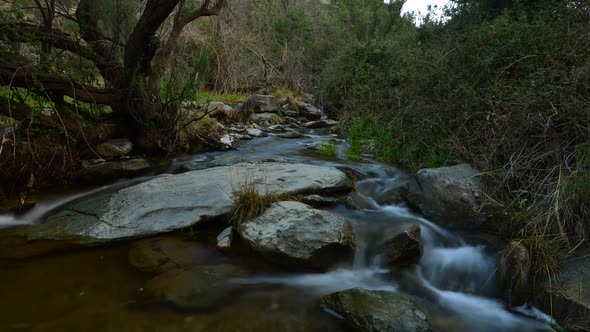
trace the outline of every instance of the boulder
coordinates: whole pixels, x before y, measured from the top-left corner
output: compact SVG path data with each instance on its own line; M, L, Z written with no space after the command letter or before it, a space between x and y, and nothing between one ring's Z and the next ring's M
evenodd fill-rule
M432 331L424 313L417 307L415 303L407 298L403 295L386 291L374 291L354 288L327 295L322 298L322 302L326 307L342 317L348 323L360 331L381 332L405 332L416 331L423 332Z
M131 141L126 139L111 139L96 146L96 151L102 158L107 159L115 159L120 157L126 155L132 151L133 145Z
M513 241L508 244L499 257L498 272L498 280L500 284L500 289L504 297L506 304L511 307L520 306L528 303L531 298L530 278L531 268L531 259L527 249L521 242Z
M239 146L239 138L240 137L235 134L225 134L221 136L220 141L221 144L223 148L227 149L231 149L235 148Z
M279 100L275 97L271 95L265 95L257 94L249 97L248 102L248 108L256 113L276 113L280 110L280 105Z
M480 172L469 165L462 164L455 166L420 170L417 174L417 186L407 186L402 194L409 204L420 210L425 217L443 223L450 228L474 229L480 226L487 218L482 210L483 202L483 189L480 177Z
M259 217L241 224L238 228L238 232L245 243L264 256L273 261L289 265L293 264L320 269L326 269L342 262L351 262L354 254L355 242L355 236L349 221L343 217L326 211L318 210L299 202L286 201L275 203Z
M259 129L253 128L248 128L246 131L246 132L249 136L256 137L266 137L269 135L263 131Z
M73 202L52 213L38 224L20 228L11 235L22 237L27 241L40 240L64 240L69 243L91 245L108 241L147 236L173 231L209 220L218 220L228 215L235 204L231 195L232 189L237 190L246 184L257 186L260 193L297 195L301 194L324 194L351 191L351 183L345 173L335 168L302 164L274 163L263 163L259 164L241 163L230 166L223 166L183 173L171 176L161 176L117 191L91 197Z
M137 158L138 159L131 159L111 161L98 160L86 161L82 161L82 168L79 174L80 180L90 183L99 183L114 180L120 178L128 177L142 173L150 169L151 167L150 163L146 160Z
M324 120L321 120L311 121L304 124L302 125L306 128L314 129L321 128L326 128L334 126L338 124L339 124L339 122L334 120L328 119Z
M231 226L229 227L228 227L219 234L216 239L217 247L218 249L222 250L226 250L230 249L233 241L233 227Z
M299 110L299 115L307 119L308 120L320 120L322 115L321 111L319 109L312 105L308 103L302 102L297 102L297 107Z
M415 224L411 225L407 225L400 230L387 234L382 243L377 246L377 253L382 254L384 266L394 267L404 266L416 263L420 260L422 253L422 248L420 234L420 226Z
M130 264L142 272L148 272L159 273L175 269L182 268L202 262L207 259L207 252L194 241L186 241L176 236L167 235L135 241L132 245L129 250L128 256Z
M538 297L537 303L543 311L553 316L565 329L573 331L590 331L590 248L584 248L576 252L573 256L569 257L560 270L556 279L546 283L545 290L542 295Z
M243 272L235 266L227 264L220 265L198 266L190 268L176 269L158 275L147 282L145 288L145 293L148 298L153 299L160 299L166 301L183 310L203 310L213 308L222 304L226 304L231 299L233 294L239 290L240 285L232 281L233 278L240 276Z

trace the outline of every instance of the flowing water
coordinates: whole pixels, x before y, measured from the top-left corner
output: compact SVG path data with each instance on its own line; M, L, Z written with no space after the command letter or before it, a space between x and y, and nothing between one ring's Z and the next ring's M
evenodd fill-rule
M127 257L128 243L16 261L0 261L0 331L348 331L339 319L322 308L318 301L321 296L336 291L355 287L403 293L413 298L426 311L435 331L545 331L550 318L530 306L507 310L498 298L494 269L500 244L492 238L479 234L461 234L452 232L425 219L394 199L391 193L408 180L408 176L395 167L374 163L351 163L338 158L330 159L305 150L306 144L325 138L313 135L303 140L287 140L270 137L249 141L236 151L210 153L178 158L172 162L168 174L246 161L272 160L327 165L352 169L359 179L358 188L368 201L366 208L360 211L349 210L343 205L330 208L333 212L345 215L352 220L359 242L353 265L339 267L324 273L285 272L260 260L257 256L247 253L223 255L215 250L214 239L219 230L201 230L196 236L211 262L235 264L247 271L247 275L230 280L240 286L241 291L225 302L200 311L180 311L168 305L143 301L143 286L153 275L138 272L129 265ZM373 245L389 230L395 230L404 224L420 224L424 255L417 265L401 269L390 270L383 267ZM88 195L98 195L151 178L147 177L122 182L83 193L42 202L24 215L0 215L0 228L12 225L33 223L56 207Z

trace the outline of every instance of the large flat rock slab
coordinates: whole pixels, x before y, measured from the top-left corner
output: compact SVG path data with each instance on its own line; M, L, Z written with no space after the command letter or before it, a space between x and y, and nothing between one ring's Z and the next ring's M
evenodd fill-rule
M157 178L107 194L76 202L66 206L48 217L39 224L10 231L14 236L16 231L29 240L64 240L90 244L122 239L141 237L178 230L208 220L226 217L233 208L232 192L247 184L258 186L261 193L285 194L322 194L334 192L344 192L350 190L352 184L345 173L335 168L302 164L272 163L253 164L249 163L243 163L230 166L223 166Z

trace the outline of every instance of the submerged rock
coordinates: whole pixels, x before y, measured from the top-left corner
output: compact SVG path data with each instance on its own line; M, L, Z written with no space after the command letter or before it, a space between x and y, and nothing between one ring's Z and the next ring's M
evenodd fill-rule
M294 139L301 138L305 137L305 135L299 132L295 131L291 131L287 132L274 135L277 137L289 139Z
M427 321L426 316L422 311L418 309L414 302L400 294L386 291L371 291L358 288L354 288L327 295L322 298L322 302L331 310L341 316L351 325L361 331L380 332L404 332L415 331L424 332L431 331L430 325Z
M82 161L82 169L79 174L79 180L90 183L98 183L136 175L149 170L151 167L150 163L144 159L126 159L128 160L106 161Z
M90 244L122 239L148 236L184 228L206 220L217 219L228 215L235 204L231 195L232 188L236 190L247 183L257 187L261 193L284 194L320 194L350 191L351 183L345 173L335 168L302 164L270 163L254 164L242 163L231 166L224 166L189 172L171 176L163 176L113 192L73 202L47 217L39 224L19 228L12 236L21 236L28 240L64 240L80 244Z
M487 218L482 210L483 200L482 184L480 178L480 172L469 165L462 164L455 166L420 170L417 174L418 186L408 186L404 193L404 198L412 205L420 210L424 216L442 222L449 227L456 228L473 229L479 227Z
M271 95L264 95L256 94L258 95L253 95L249 97L248 102L248 108L257 113L274 113L278 112L280 108L280 104L278 99Z
M240 276L243 272L235 266L227 264L220 265L198 266L191 268L175 269L161 274L153 278L146 283L145 290L147 296L151 298L161 299L171 303L178 308L186 310L203 310L213 308L219 305L224 304L233 296L231 295L240 289L239 285L230 279Z
M152 272L159 273L170 270L181 268L199 263L206 259L207 253L195 241L185 241L178 237L174 236L160 236L157 237L139 240L133 243L128 254L130 264L142 272Z
M342 262L351 262L354 254L355 243L355 236L352 228L348 220L338 215L325 211L314 209L307 205L297 202L286 201L275 203L259 217L241 224L238 228L238 232L243 240L256 251L271 260L286 264L296 264L314 268L325 269Z
M557 276L557 280L552 280L552 283L547 282L543 294L539 296L538 303L545 312L551 315L565 328L572 331L590 331L590 249L586 248L577 251L573 256L568 258L564 265L560 270Z
M511 307L524 305L531 299L531 292L529 280L531 271L531 261L529 253L526 247L521 243L512 240L505 248L499 258L498 271L499 272L498 279L500 283L500 289L504 297L506 304Z
M98 145L96 148L96 152L104 159L114 159L126 155L132 151L133 145L131 141L127 139L112 139Z

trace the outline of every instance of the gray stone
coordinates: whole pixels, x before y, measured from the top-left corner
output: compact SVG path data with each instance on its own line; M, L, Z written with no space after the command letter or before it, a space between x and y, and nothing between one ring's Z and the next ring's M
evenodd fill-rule
M238 232L243 240L256 251L269 259L279 263L321 269L326 269L340 262L351 262L354 254L355 237L352 227L349 221L343 217L326 211L316 210L305 204L297 202L287 201L275 203L259 217L241 224L238 228Z
M336 125L340 123L339 122L334 120L328 119L324 120L311 121L302 125L306 128L314 129L331 127Z
M106 161L101 161L97 162L93 161L82 161L82 169L79 174L80 180L91 183L98 183L139 174L148 170L151 168L150 163L144 159L126 159L128 160Z
M431 331L431 327L427 321L426 316L414 303L403 295L386 291L371 291L358 288L354 288L327 295L322 298L322 302L331 310L341 316L344 320L357 329L361 331L382 332L406 332L415 331L424 332Z
M351 192L346 198L344 204L349 208L354 210L375 209L379 206L370 198L365 196L358 192Z
M189 172L171 176L163 176L110 193L75 202L50 215L41 223L20 229L19 233L29 240L66 240L80 244L89 244L121 239L147 236L172 231L193 225L203 221L226 217L235 205L231 193L245 184L257 186L260 193L297 195L303 194L344 192L351 190L351 183L345 173L335 168L302 164L272 163L253 164L242 163L231 166L224 166Z
M126 139L112 139L98 145L96 148L96 152L104 159L113 159L118 158L127 154L132 151L133 145L131 141Z
M248 108L256 113L274 113L278 112L280 108L280 104L278 99L271 95L264 95L256 94L258 95L253 95L249 97L248 102Z
M233 134L225 134L220 138L220 142L222 145L222 147L230 149L235 148L239 145L239 138L237 137Z
M480 177L480 172L467 164L462 164L455 166L420 170L417 174L418 185L408 187L403 194L404 198L413 206L419 209L425 217L441 222L448 226L453 228L474 229L480 226L487 218L482 210L483 204L483 189Z
M219 234L216 239L217 247L218 249L222 250L226 250L230 249L232 244L233 238L233 227L231 226L229 227L228 227Z
M236 112L236 110L230 106L225 104L221 102L210 102L206 104L207 106L207 112L212 113L216 112L217 111L232 112Z
M269 135L263 131L259 129L253 128L248 128L246 131L247 134L253 137L266 137Z
M320 110L314 106L308 103L300 102L297 103L297 107L299 110L299 114L308 120L320 120L322 115Z
M547 313L553 316L562 326L568 330L577 331L590 331L590 248L585 248L579 250L573 255L567 259L557 276L557 280L553 280L546 283L544 293L539 299L537 304Z
M531 268L531 260L527 249L521 242L513 241L508 244L499 257L498 272L498 280L500 284L500 289L504 297L506 304L511 307L520 306L528 303L531 298L530 278Z

